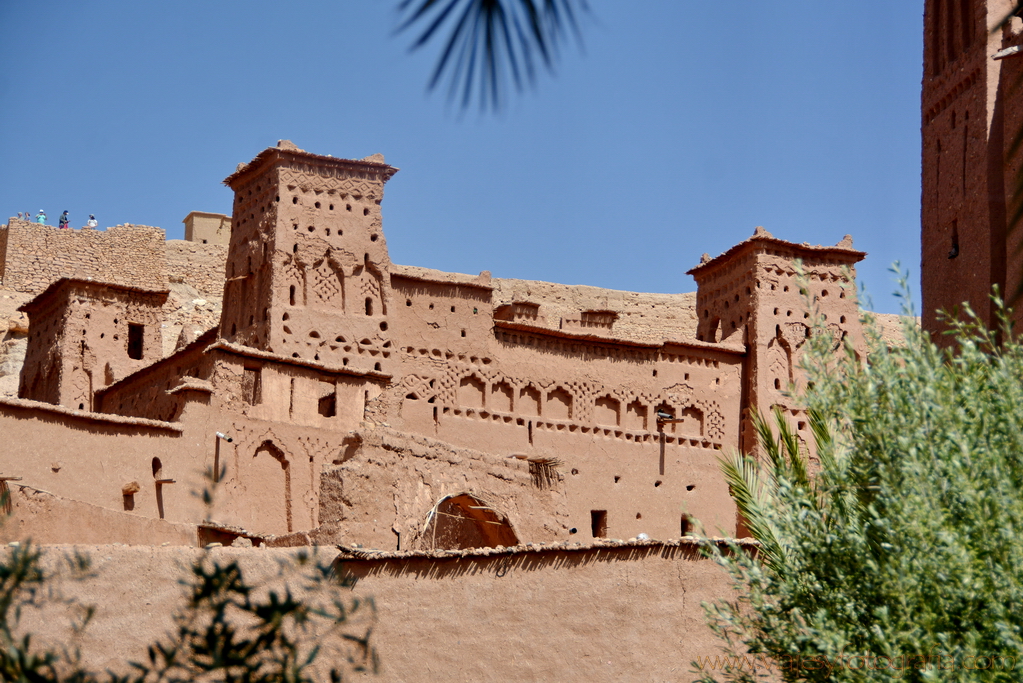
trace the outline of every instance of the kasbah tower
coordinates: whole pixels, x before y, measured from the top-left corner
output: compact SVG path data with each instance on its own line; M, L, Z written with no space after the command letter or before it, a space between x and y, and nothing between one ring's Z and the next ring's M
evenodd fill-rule
M785 241L760 228L724 253L692 265L695 294L648 294L454 273L391 263L383 230L384 186L396 171L380 154L354 161L305 151L282 139L226 178L235 195L232 217L195 212L186 219L186 240L166 240L158 227L118 226L105 230L58 230L12 218L0 231L0 287L24 312L4 343L25 349L16 396L0 372L0 491L9 492L11 518L1 530L5 541L32 536L41 544L93 544L95 617L83 653L98 669L121 666L166 629L178 595L176 567L203 551L237 559L257 581L297 547L318 546L379 610L373 636L387 680L681 680L693 658L715 652L718 645L704 624L700 601L732 596L729 580L696 550L694 519L713 535L746 537L717 460L732 449L757 453L750 414L778 409L806 445L811 443L806 417L788 389L803 385L799 362L812 333L864 352L852 270L864 256L846 235L823 247ZM967 302L988 322L992 284L1012 295L1023 280L1012 199L1022 166L1011 144L1022 123L1023 22L1016 18L992 33L1014 4L1009 0L926 0L924 11L922 264L925 329L939 331L935 310ZM203 295L186 306L207 312L193 332L172 302L186 284ZM217 502L209 511L193 495L208 468L218 473ZM62 639L56 618L38 625L39 638ZM816 332L811 327L803 289L824 320Z
M989 325L995 322L991 295L994 285L1010 304L1015 304L1017 325L1023 310L1019 296L1023 284L1022 233L1018 225L1023 146L1014 144L1023 124L1023 54L1018 51L1023 20L1015 16L998 28L1016 4L1011 0L927 0L925 8L924 59L922 98L922 251L923 327L933 333L941 331L938 310L961 316L964 301Z

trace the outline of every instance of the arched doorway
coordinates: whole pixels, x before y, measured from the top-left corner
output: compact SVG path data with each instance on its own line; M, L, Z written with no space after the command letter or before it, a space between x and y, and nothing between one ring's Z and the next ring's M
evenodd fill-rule
M512 546L520 543L507 517L480 500L468 494L443 497L427 516L427 522L421 545L429 549L461 549L481 547Z

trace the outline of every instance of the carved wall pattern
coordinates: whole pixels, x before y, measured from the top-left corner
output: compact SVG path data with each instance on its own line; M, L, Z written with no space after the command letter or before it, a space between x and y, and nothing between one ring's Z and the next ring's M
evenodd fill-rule
M710 439L719 442L723 440L725 433L724 429L725 423L725 419L717 402L709 399L697 399L692 405L703 412L704 426L704 435Z
M295 300L297 305L304 305L305 279L305 271L289 256L281 268L282 280L286 286L295 286L296 290L295 295Z
M287 185L289 189L300 188L305 192L333 192L343 197L350 195L357 198L363 197L373 200L380 199L382 179L378 178L371 179L365 178L360 179L349 177L354 174L352 170L319 167L305 164L295 164L290 167L280 169L280 177L282 184Z
M342 439L335 440L304 435L297 438L297 443L308 458L310 463L322 463L331 462L339 458L344 448Z
M234 447L244 453L251 453L264 442L269 440L282 450L286 455L290 455L293 449L269 427L253 427L248 424L235 422L233 427L232 435L234 439Z
M682 406L690 405L694 391L693 387L686 383L678 383L662 390L674 404Z
M436 394L433 388L434 379L417 375L406 375L400 382L396 383L390 392L400 398L411 394L415 395L418 400L429 400L435 398Z
M437 361L434 365L439 375L434 378L414 374L406 376L393 385L388 391L392 399L399 402L412 392L420 401L435 398L441 405L458 410L465 408L475 411L482 410L476 406L460 405L459 390L467 378L484 383L485 402L482 411L495 413L491 403L494 385L506 385L512 388L514 400L512 413L527 416L522 409L522 391L531 387L544 399L552 392L564 389L571 397L571 423L594 424L596 401L605 396L618 402L619 424L624 424L628 405L638 402L646 411L646 431L653 431L655 426L654 409L659 405L669 406L675 415L688 408L696 408L703 416L705 437L718 442L723 440L725 433L725 419L717 402L710 399L693 399L694 388L686 383L677 383L656 393L636 390L623 387L608 387L589 381L559 381L548 378L526 379L508 376L489 367L450 362L432 355L425 358Z
M326 304L337 303L340 309L344 311L343 282L343 274L340 268L334 266L329 259L325 259L311 269L308 278L311 284L311 288L316 302Z

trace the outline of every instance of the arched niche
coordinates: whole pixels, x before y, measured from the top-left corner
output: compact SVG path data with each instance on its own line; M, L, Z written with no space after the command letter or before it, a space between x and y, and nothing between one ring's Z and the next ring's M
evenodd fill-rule
M612 397L608 395L596 398L594 409L594 420L597 425L616 427L620 425L620 402Z
M646 430L648 422L648 408L637 400L633 400L626 408L626 416L625 427L629 429L640 430Z
M286 454L278 445L269 439L262 442L253 453L252 460L241 475L246 493L251 528L263 533L280 534L293 532L291 478L290 463Z
M548 393L547 397L545 415L553 419L558 419L567 420L572 418L572 395L562 387L559 387Z
M442 498L427 516L427 522L422 542L423 547L430 549L460 549L482 547L513 546L519 543L517 536L507 517L472 495L464 493Z
M540 416L540 400L541 396L539 390L532 386L526 386L520 390L519 399L517 406L517 412L523 415L530 416Z
M485 404L486 385L483 381L474 375L470 375L461 379L459 384L458 395L458 401L460 406L467 408L483 408Z
M501 381L495 384L491 388L490 409L495 411L508 412L512 412L514 400L514 389L506 382Z

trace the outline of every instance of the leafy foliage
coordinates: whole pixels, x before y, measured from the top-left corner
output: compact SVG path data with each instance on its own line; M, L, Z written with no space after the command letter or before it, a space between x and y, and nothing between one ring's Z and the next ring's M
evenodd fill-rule
M192 564L185 605L175 619L176 629L168 640L150 645L146 664L133 664L140 673L123 681L132 683L209 681L214 682L277 682L302 683L320 680L341 681L343 671L340 662L355 670L377 669L375 655L369 644L369 627L359 636L342 629L373 606L343 600L329 565L314 563L305 553L299 553L294 561L283 562L276 582L285 581L282 589L258 589L247 583L238 562L219 563L207 558ZM326 648L331 650L326 660L334 664L323 671L316 668L316 661ZM299 583L297 595L288 584L291 580Z
M1023 373L1023 346L1008 339L1008 323L997 334L974 323L949 323L955 327L955 348L943 352L913 324L905 327L907 346L888 350L867 320L868 363L847 344L840 358L829 357L826 334L814 335L804 362L810 389L804 399L813 430L815 458L807 466L807 452L780 415L757 423L763 457L758 461L736 454L722 464L737 503L761 549L757 552L705 550L732 573L740 599L706 606L711 626L724 641L726 657L694 663L703 680L751 681L771 671L785 681L901 680L984 681L1017 680L1023 648Z
M235 561L219 562L208 552L192 564L184 581L185 601L175 617L175 629L162 640L150 645L146 662L133 664L133 674L94 673L85 669L76 650L39 648L30 635L18 635L23 610L58 598L81 615L74 627L83 628L93 611L61 597L54 589L65 578L88 580L88 559L78 556L66 557L61 575L44 571L39 550L28 543L0 553L0 680L15 683L310 683L314 681L341 681L344 670L377 670L377 659L369 641L374 606L344 597L329 565L323 564L300 552L293 560L281 560L276 578L258 587L247 581L241 566Z
M402 0L398 8L404 17L398 30L404 31L416 26L422 28L412 45L413 50L421 48L444 31L448 32L429 85L432 90L446 77L449 82L449 98L460 97L462 108L467 107L476 95L482 109L499 108L503 89L509 76L516 89L535 82L538 63L551 70L560 47L572 35L579 41L578 16L589 9L586 0Z

